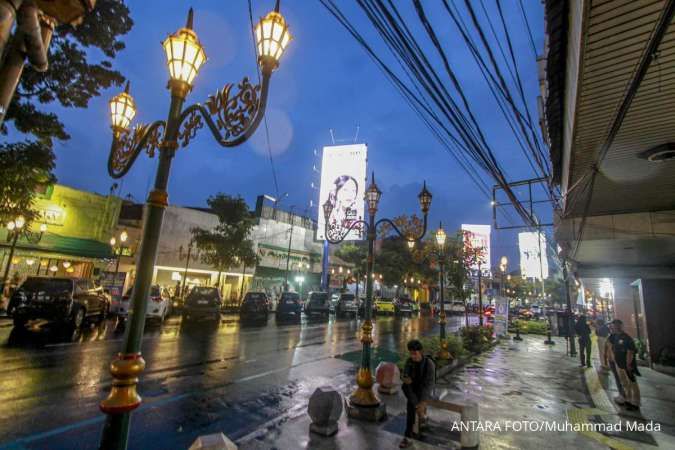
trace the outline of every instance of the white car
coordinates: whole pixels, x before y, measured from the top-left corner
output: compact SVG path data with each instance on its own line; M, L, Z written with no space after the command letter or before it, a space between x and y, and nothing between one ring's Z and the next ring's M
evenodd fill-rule
M157 285L151 286L146 308L146 319L155 319L163 322L165 318L170 312L170 297L168 291ZM116 312L118 316L127 317L130 309L131 308L130 301L132 289L129 289L116 306Z
M450 305L450 311L451 313L460 314L464 314L465 312L465 307L463 302L461 301L452 301Z

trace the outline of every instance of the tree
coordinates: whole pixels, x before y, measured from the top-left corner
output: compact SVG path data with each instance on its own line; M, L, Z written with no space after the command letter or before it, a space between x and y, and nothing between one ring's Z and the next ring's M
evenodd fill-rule
M365 274L366 270L367 252L367 247L363 241L354 241L341 244L337 249L335 253L337 257L348 263L353 265L355 275L361 274Z
M254 222L247 205L241 197L234 197L219 193L206 200L211 211L218 217L219 224L214 228L209 230L198 227L191 230L193 240L196 246L200 251L202 262L211 266L221 272L242 262L247 267L257 265L257 257L254 250L253 242L250 237Z
M112 60L126 45L118 38L131 30L133 22L129 16L129 10L122 0L98 0L94 10L85 16L82 23L76 27L61 24L55 28L49 49L49 69L42 73L36 71L27 63L14 97L11 102L1 132L6 135L7 131L6 123L12 122L17 131L35 136L39 142L48 148L52 147L53 139L66 140L70 138L63 124L54 113L39 110L37 106L57 102L64 107L86 108L92 97L100 95L101 90L116 85L121 85L125 80L121 73L113 69ZM103 58L96 58L96 49L103 53Z
M51 149L39 143L26 141L12 144L0 144L0 201L0 222L4 224L22 214L28 222L35 220L37 214L33 209L33 202L36 192L40 186L53 184L56 180L52 173L55 163L55 158Z

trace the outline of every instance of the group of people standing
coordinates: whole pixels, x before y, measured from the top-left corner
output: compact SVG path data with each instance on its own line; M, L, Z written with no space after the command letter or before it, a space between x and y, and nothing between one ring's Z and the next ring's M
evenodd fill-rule
M620 394L613 399L616 403L630 411L637 411L640 407L640 393L636 377L640 375L637 365L637 350L635 340L623 330L623 322L617 318L608 324L599 318L595 322L595 331L597 339L599 356L602 370L611 370ZM581 367L591 367L591 329L584 315L580 315L575 324L575 331L578 337Z

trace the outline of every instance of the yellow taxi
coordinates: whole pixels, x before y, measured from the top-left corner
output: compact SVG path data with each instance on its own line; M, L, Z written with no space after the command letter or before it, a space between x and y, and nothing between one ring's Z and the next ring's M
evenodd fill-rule
M395 315L395 306L393 302L393 299L389 298L377 298L375 301L375 312L378 314L386 314Z

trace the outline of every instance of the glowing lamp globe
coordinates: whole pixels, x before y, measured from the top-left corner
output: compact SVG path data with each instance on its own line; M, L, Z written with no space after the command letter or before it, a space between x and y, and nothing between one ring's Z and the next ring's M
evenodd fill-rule
M188 86L192 86L193 81L202 66L206 61L206 55L197 37L196 33L192 30L193 26L193 11L191 7L188 13L188 17L186 26L180 29L173 34L166 38L162 44L165 52L171 80Z
M441 247L445 245L447 235L442 227L440 227L437 231L435 235L436 240L438 245Z
M118 132L124 131L128 129L136 113L136 108L135 103L129 92L129 83L127 82L124 91L111 99L109 103L111 118L111 124L113 131Z
M292 37L290 33L284 17L279 13L279 1L277 1L274 11L269 13L259 21L255 28L255 36L258 55L258 61L264 73L269 74L278 67L280 59Z

